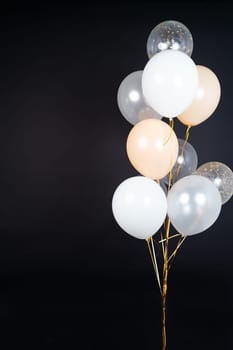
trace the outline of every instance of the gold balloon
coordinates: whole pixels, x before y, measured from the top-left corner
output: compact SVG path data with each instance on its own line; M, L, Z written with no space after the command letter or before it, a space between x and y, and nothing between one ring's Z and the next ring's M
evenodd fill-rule
M178 141L176 135L172 128L166 123L160 120L152 119L147 119L136 124L131 130L128 136L127 143L127 151L128 157L131 163L138 172L147 177L153 179L160 179L167 175L175 163L178 155L178 148L179 150Z
M183 124L190 126L194 126L200 124L211 116L217 107L220 99L221 93L221 89L219 81L216 75L208 68L204 66L199 65L197 67L199 79L199 85L197 90L196 95L192 103L178 118Z

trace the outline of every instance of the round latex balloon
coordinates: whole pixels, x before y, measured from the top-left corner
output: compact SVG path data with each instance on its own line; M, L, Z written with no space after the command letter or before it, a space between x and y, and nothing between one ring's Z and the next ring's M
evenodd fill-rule
M143 71L137 71L128 75L122 82L119 87L118 92L117 99L119 108L121 112L125 119L133 125L142 120L150 118L161 119L162 117L155 111L151 107L146 104L145 99L142 93L142 75Z
M141 176L135 176L127 179L120 184L115 191L112 202L112 208L114 217L120 227L131 236L140 239L147 239L157 232L163 223L165 219L167 211L167 202L165 194L159 185L152 180Z
M219 81L216 75L208 68L204 66L197 66L199 80L198 87L196 91L195 97L191 104L182 114L177 117L182 123L186 125L193 126L197 125L201 123L207 119L213 114L219 103L221 94L221 89Z
M181 178L185 176L191 175L197 168L198 163L198 159L197 154L193 146L189 143L187 142L185 145L185 140L181 139L178 139L179 147L179 151L177 159L175 164L172 169L172 182L174 183ZM168 184L169 180L169 175L167 175L162 181Z
M199 167L195 173L195 174L200 175L206 177L213 182L213 183L217 188L219 191L221 196L222 204L226 203L232 196L233 194L233 173L231 169L226 165L222 163L218 162L208 162Z
M168 189L166 185L165 182L160 181L160 184L159 184L162 189L164 192L167 197Z
M181 51L185 53L190 56L191 56L193 49L193 39L191 34L188 28L183 24L177 21L172 20L168 20L161 23L156 26L151 32L148 38L147 45L147 53L149 58L150 58L161 51L169 49Z
M217 219L221 210L221 197L215 185L208 179L202 176L195 175L191 175L181 179L174 184L168 194L168 215L172 224L178 232L186 236L200 233L209 228Z
M172 128L166 123L160 120L152 119L147 119L136 124L131 130L128 136L127 143L127 152L130 162L139 173L152 179L160 179L167 175L175 163L178 155L178 140Z
M198 84L198 75L196 66L190 57L183 52L171 50L167 50L159 53L151 58L144 69L142 77L142 89L147 103L161 115L170 118L172 118L183 113L191 103L194 98Z

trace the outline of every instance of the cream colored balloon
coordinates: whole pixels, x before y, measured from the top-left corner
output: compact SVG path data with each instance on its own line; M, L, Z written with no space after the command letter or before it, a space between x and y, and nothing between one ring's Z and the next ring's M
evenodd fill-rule
M219 81L216 75L208 68L204 66L199 65L197 67L199 79L199 85L194 99L190 106L177 118L185 125L194 126L200 124L211 116L217 107L220 100L221 93L221 89Z
M147 177L153 179L160 179L167 175L175 163L178 155L178 141L175 133L169 125L161 120L151 119L147 119L136 124L131 130L128 136L127 143L127 151L128 157L131 163L138 172Z

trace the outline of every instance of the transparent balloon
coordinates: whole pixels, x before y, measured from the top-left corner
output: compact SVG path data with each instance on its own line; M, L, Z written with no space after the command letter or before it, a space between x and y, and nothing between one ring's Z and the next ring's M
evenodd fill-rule
M156 112L156 111L146 104L142 91L142 75L143 71L137 71L128 75L122 82L119 87L117 97L118 105L121 112L127 121L134 125L142 120L151 118L160 119L163 117Z
M168 215L172 224L178 232L185 236L197 234L209 228L217 219L221 210L221 197L219 192L215 185L210 180L205 177L196 175L191 175L181 179L174 184L168 194Z
M233 193L233 173L231 169L226 165L222 163L218 162L208 162L199 167L195 173L202 176L206 177L211 180L218 189L220 193L222 202L223 205L225 203L232 197Z
M148 38L147 43L147 53L149 58L160 52L168 49L181 51L185 53L190 56L191 56L193 49L193 39L191 34L188 28L183 24L177 21L172 20L168 20L161 23L156 26L151 32Z
M174 183L181 178L192 174L197 168L198 163L198 159L197 154L193 146L189 143L187 142L185 145L185 140L181 139L178 139L179 147L179 153L175 164L172 169L172 182ZM168 184L169 182L169 174L164 178L163 177L162 181Z

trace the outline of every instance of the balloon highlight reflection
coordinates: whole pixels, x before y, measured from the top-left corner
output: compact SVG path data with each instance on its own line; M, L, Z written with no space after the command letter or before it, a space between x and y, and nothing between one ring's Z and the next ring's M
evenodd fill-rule
M129 160L136 170L141 174L152 179L160 179L167 175L171 167L174 165L178 155L178 141L174 132L170 126L164 122L159 120L149 119L140 122L133 127L128 135L127 144L127 152Z
M178 232L184 235L192 235L203 232L211 226L217 219L221 210L221 198L219 192L214 184L208 179L204 177L196 175L191 175L183 178L176 182L168 193L168 214L172 224Z
M146 239L152 236L162 225L167 213L167 201L164 192L160 186L152 180L141 176L136 176L123 181L118 187L113 195L112 206L113 213L116 220L120 227L126 232L132 236L139 239Z

